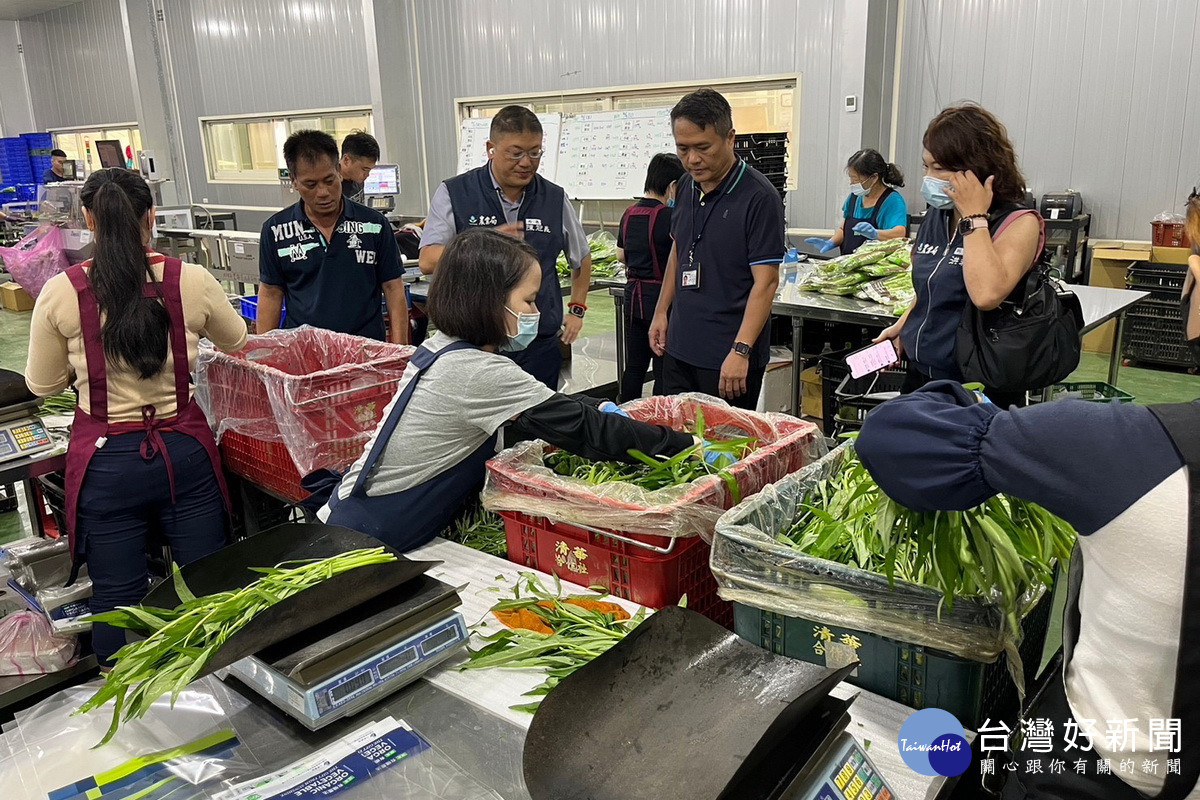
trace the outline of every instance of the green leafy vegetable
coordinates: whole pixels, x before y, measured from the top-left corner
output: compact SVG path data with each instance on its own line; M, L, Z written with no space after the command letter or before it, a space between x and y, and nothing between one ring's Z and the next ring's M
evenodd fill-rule
M443 534L444 538L492 555L504 558L507 554L507 546L504 521L498 514L486 510L477 504Z
M851 449L838 473L810 488L791 527L778 533L778 540L810 555L905 581L926 585L943 592L943 604L951 610L955 598L979 598L996 600L1014 634L1019 633L1020 602L1029 590L1052 585L1055 560L1068 560L1076 538L1070 525L1034 504L1006 496L997 496L966 512L916 512L898 505L881 491Z
M562 595L562 584L556 579L554 592L548 592L535 574L522 572L511 597L494 604L490 618L510 620L495 633L481 637L486 645L470 652L469 660L461 669L506 668L545 669L546 680L524 696L544 697L563 679L612 647L645 619L646 611L643 607L631 618L625 612L613 613L619 607L601 602L606 595ZM540 705L539 701L512 706L513 710L534 713ZM487 628L489 620L474 629Z
M273 568L253 568L264 576L239 590L197 597L187 588L177 567L171 579L182 602L175 610L133 605L93 616L89 619L148 634L146 638L123 646L114 656L115 667L107 674L104 685L74 713L85 713L115 699L112 723L98 747L109 741L122 723L143 716L158 698L171 692L173 702L204 668L220 647L261 611L297 593L337 575L364 566L395 561L396 557L381 547L347 552L327 559L284 562Z

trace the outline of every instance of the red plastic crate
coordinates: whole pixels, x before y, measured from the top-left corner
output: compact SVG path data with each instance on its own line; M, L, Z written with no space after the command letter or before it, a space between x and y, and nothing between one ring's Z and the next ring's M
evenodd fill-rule
M499 511L504 520L508 560L558 576L565 581L587 587L602 587L611 594L655 609L675 604L686 594L688 608L732 630L733 604L720 600L716 581L709 567L710 546L699 537L677 538L631 534L626 537L647 545L641 546L577 527L515 512ZM670 553L657 552L649 547L670 548Z
M312 328L301 328L252 338L244 350L233 355L210 350L202 353L197 393L218 433L224 460L229 470L291 501L303 499L308 493L299 486L300 477L320 468L342 469L350 465L362 452L392 396L414 349Z

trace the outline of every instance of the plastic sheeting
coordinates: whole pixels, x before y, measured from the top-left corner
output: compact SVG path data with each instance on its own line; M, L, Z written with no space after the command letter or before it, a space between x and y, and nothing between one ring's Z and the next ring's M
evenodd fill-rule
M715 474L690 483L651 491L623 482L593 485L579 479L557 475L542 463L549 445L538 439L509 448L490 461L482 502L492 511L513 511L558 521L616 531L668 537L702 536L710 541L719 517L734 501L724 480ZM737 410L718 398L697 394L637 399L623 406L632 418L682 431L695 429L697 411L702 409L708 437L722 439L752 436L758 440L758 448L728 470L737 482L743 498L820 458L826 451L825 442L815 425L784 414Z
M284 443L301 476L320 468L343 469L359 456L393 395L414 348L303 326L250 337L246 347L235 355L221 352L204 340L196 365L196 396L219 437L232 430L261 441Z
M0 622L0 675L14 676L48 673L59 671L71 665L75 661L76 643L75 637L56 635L47 619L31 611L23 611L8 616Z
M36 300L47 281L70 266L68 259L63 249L62 231L56 226L45 224L35 229L12 247L0 247L0 257L3 261L4 267L29 295Z
M851 445L846 443L794 475L789 476L727 512L718 523L710 561L722 599L789 616L818 620L826 625L848 628L939 650L976 661L992 662L1004 650L1015 656L1017 649L998 606L971 599L957 598L950 612L943 607L941 591L897 579L893 587L885 576L811 556L776 540L777 535L791 526L798 515L798 506L817 483L838 472Z

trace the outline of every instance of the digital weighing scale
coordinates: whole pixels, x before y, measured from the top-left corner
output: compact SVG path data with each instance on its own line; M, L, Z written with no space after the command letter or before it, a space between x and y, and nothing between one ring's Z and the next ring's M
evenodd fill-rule
M220 677L232 676L313 731L370 706L419 678L425 672L457 653L470 636L462 616L455 610L461 602L455 589L427 575L421 575L317 626L231 664Z
M0 370L0 463L27 457L55 447L46 429L36 416L39 401L26 388L23 375L10 370Z

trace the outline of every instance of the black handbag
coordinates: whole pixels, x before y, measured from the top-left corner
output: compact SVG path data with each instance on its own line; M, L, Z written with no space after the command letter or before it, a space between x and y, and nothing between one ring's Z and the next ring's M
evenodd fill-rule
M994 391L1013 392L1040 390L1066 378L1079 366L1081 350L1082 309L1078 298L1065 284L1051 276L1042 250L1034 266L999 307L986 311L978 309L969 299L965 305L956 340L956 359L966 382L977 382Z

